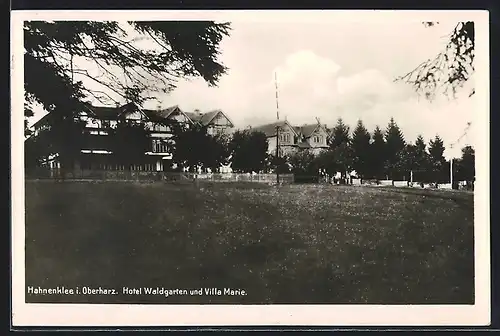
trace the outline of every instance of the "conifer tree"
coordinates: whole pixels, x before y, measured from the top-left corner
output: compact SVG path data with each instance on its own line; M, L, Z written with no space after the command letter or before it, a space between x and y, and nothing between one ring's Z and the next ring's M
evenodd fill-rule
M371 178L372 177L379 179L383 178L385 159L386 161L386 145L383 133L379 126L377 126L373 132L372 137L372 141L370 145L369 157Z
M395 178L396 174L400 173L398 167L399 166L398 161L400 157L400 151L404 150L406 143L402 132L397 124L392 116L386 130L385 135L386 149L385 153L386 157L385 167L386 173L390 178Z
M369 166L370 144L371 136L361 120L358 120L357 125L353 133L351 143L353 158L353 167L360 176L365 177L369 172Z

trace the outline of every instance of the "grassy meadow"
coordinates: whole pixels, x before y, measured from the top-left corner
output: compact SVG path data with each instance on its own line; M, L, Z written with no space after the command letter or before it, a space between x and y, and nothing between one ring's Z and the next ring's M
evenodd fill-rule
M97 287L117 289L116 295L26 295L26 302L138 303L157 303L318 304L351 303L386 304L470 304L474 302L473 193L378 187L291 185L278 187L261 184L239 183L205 183L193 184L113 182L82 182L26 181L26 285L44 288L63 286L70 288ZM159 287L169 289L229 288L246 290L246 295L129 295L121 293L123 288Z

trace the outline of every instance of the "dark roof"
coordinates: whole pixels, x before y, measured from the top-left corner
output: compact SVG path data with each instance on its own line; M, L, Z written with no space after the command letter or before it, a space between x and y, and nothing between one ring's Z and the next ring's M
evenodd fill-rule
M155 110L143 109L143 111L146 115L151 121L158 121L156 122L162 121L167 118L177 109L178 109L178 105L174 105L165 109L157 110Z
M114 107L100 106L96 106L88 104L88 110L97 117L101 119L105 119L112 120L116 119L122 114L127 112L136 111L140 109L136 104L132 103L128 103L122 106Z
M203 116L204 115L200 112L183 112L194 122L199 122Z
M120 113L120 109L117 107L112 107L96 106L93 106L89 107L91 113L95 115L96 117L104 119L116 119Z
M279 121L281 122L276 122L269 124L262 125L255 127L250 128L253 131L260 131L264 133L269 137L276 135L276 126L278 125L282 128L287 122L285 121ZM313 124L307 124L300 126L292 126L292 128L296 133L301 135L305 138L309 138L319 125L316 123ZM327 130L326 125L321 125Z
M304 125L300 127L300 132L305 138L309 138L312 134L318 127L318 124L307 124L309 125Z
M253 132L261 132L265 134L268 137L276 136L276 126L283 127L288 123L285 121L280 121L272 123L268 124L262 125L256 127L252 127L250 130Z
M298 144L298 147L301 148L311 148L311 145L307 142L302 142Z
M219 110L216 110L208 112L202 114L200 121L201 124L206 125L221 111Z
M296 126L293 128L297 131L295 132L302 134L305 138L309 138L318 127L318 124L316 123L314 124L309 124L300 126ZM330 133L330 131L327 127L326 125L320 125L327 131L325 132Z
M194 112L184 112L180 110L178 104L164 109L159 110L141 109L136 105L132 103L129 103L118 107L96 106L88 104L88 112L92 115L100 119L107 120L116 120L124 113L132 111L142 111L151 121L160 122L168 118L177 110L181 111L183 113L194 122L198 122L203 125L207 125L221 110L214 110L206 113ZM45 122L54 114L48 113L32 126L36 126Z
M215 116L220 112L222 111L218 110L214 110L205 113L197 112L185 112L186 115L194 122L198 122L202 125L204 126L208 125Z

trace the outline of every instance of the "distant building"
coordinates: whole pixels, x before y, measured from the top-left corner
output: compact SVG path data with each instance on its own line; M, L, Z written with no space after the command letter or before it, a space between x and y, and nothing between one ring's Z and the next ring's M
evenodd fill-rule
M317 154L323 150L328 148L328 138L329 134L327 126L323 124L317 123L315 124L308 124L301 126L295 128L295 129L299 135L299 141L297 146L303 149L307 149L311 150L315 154Z
M87 135L85 143L82 145L80 158L73 169L124 170L123 166L118 165L109 159L111 152L106 141L109 128L115 127L120 120L141 123L149 130L151 139L151 150L145 153L147 158L144 162L139 162L132 167L133 170L154 171L162 171L171 166L170 162L172 155L168 149L172 139L172 131L165 121L174 120L183 124L188 128L197 123L207 127L210 134L218 132L229 134L234 125L224 112L218 110L205 113L197 112L184 112L176 105L165 109L151 110L138 108L135 104L131 103L116 107L89 106L87 110L79 113L76 119L86 123L85 128ZM33 131L31 135L26 141L31 141L37 138L42 130L50 129L52 114L47 114L33 125ZM47 153L43 166L50 168L61 168L59 153Z
M216 133L220 133L228 135L232 133L234 125L227 115L220 110L213 110L213 111L202 113L198 111L192 112L184 112L193 122L196 122L204 126L207 126L207 130L208 134L215 135Z
M279 135L279 141L280 153L289 155L301 150L307 149L317 154L323 150L328 148L328 128L324 125L319 123L311 124L305 124L301 126L293 126L286 120L253 127L250 130L254 132L261 132L265 134L268 140L268 153L276 153L277 143L277 131Z

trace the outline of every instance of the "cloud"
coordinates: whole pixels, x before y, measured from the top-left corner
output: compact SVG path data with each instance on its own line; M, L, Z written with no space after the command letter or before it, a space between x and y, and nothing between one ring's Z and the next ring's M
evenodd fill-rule
M349 75L340 75L341 67L332 59L320 56L309 50L302 50L288 56L276 69L278 74L280 114L287 117L291 122L300 123L314 122L314 117L319 117L326 123L334 123L340 116L354 122L359 118L365 116L365 112L372 109L381 103L396 102L409 98L409 90L398 85L380 71L376 69L369 69ZM275 104L270 101L276 98L272 94L275 90L273 80L270 80L251 93L252 99L256 104L262 104L261 108L251 112L251 118L273 119L274 115L270 112Z
M222 109L227 113L239 128L269 122L276 120L276 91L274 74L277 73L280 118L286 118L293 124L314 123L316 117L332 127L339 117L353 128L358 119L362 119L366 126L371 132L377 124L384 129L392 116L399 125L408 141L412 141L421 133L427 141L438 133L448 146L460 136L468 121L474 120L474 110L473 99L444 100L431 103L419 99L408 85L393 82L394 76L388 62L394 62L397 68L410 68L415 60L409 60L410 66L406 65L401 49L396 56L384 57L378 49L373 51L374 59L380 59L379 63L373 62L368 66L357 61L362 58L359 52L348 58L344 48L327 51L328 47L297 48L290 43L279 52L256 44L244 50L237 47L238 37L237 32L233 39L226 42L222 61L230 67L229 73L222 77L217 87L210 87L201 79L180 82L177 89L161 98L163 107L178 105L185 110L199 110ZM467 140L472 143L475 139L471 134ZM152 102L149 108L156 108L157 102ZM453 153L460 153L458 148Z
M309 50L301 50L287 57L278 68L280 116L285 117L292 123L299 124L315 122L315 117L332 126L339 117L353 128L358 119L362 119L368 129L373 130L377 125L384 129L392 116L396 119L408 142L413 142L420 133L427 141L439 134L448 146L460 136L468 121L473 120L473 99L461 98L454 100L439 100L432 103L419 98L408 85L394 82L393 78L376 69L368 69L348 75L341 75L341 68L334 60L320 56ZM247 111L242 119L248 124L275 121L274 88L273 80L270 80L248 95L246 101L251 103L252 108ZM465 141L473 142L472 131ZM460 153L458 149L447 153Z

